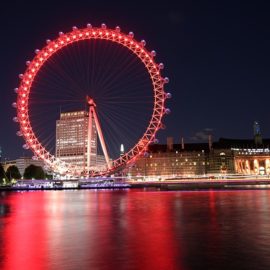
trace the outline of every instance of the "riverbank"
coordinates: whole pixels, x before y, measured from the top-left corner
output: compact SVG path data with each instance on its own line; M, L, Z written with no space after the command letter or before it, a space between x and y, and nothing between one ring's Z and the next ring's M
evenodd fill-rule
M0 187L0 190L11 191L43 190L67 190L74 189L72 190L85 189L125 189L129 188L136 189L151 189L164 191L168 190L208 190L210 189L217 190L240 189L238 190L247 189L270 189L270 179L216 179L212 180L206 179L187 179L183 180L178 180L156 181L141 182L133 181L126 181L125 183L108 185L109 184L104 185L100 184L100 185L74 186L39 186L41 185L33 186L4 186Z
M228 189L270 189L270 179L229 179L231 180L225 179L210 180L200 179L195 179L191 180L182 180L174 181L174 180L158 182L130 182L132 188L155 188L161 190L200 190L215 189L219 190Z

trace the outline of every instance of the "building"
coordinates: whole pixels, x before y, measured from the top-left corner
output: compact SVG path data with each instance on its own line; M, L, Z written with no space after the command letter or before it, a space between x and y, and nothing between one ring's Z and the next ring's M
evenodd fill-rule
M105 170L107 169L107 165L104 155L101 155L97 154L96 159L96 169L99 171Z
M254 148L250 148L248 149L236 149L235 152L235 169L237 173L244 174L266 175L270 175L270 157L269 148L260 148L262 149Z
M88 130L88 112L84 111L74 111L72 112L64 112L60 114L60 119L56 121L56 157L66 162L74 165L79 167L79 170L84 171L86 170L87 162L87 152ZM96 166L97 140L97 135L95 126L93 121L92 135L91 144L91 153L90 162L92 166Z
M44 171L46 171L44 162L40 160L34 160L30 157L22 157L15 160L6 161L2 162L3 167L5 171L9 168L7 167L13 166L13 165L17 167L21 175L23 175L25 170L29 165L33 165L42 167Z
M234 158L234 154L232 150L231 149L227 149L221 148L222 149L216 148L218 149L213 148L209 152L207 156L208 162L208 166L206 170L208 174L234 174L235 172Z
M78 170L82 172L87 170L88 144L88 133L89 113L85 111L73 111L71 112L64 112L60 114L60 119L56 121L56 157L66 162L78 167ZM90 167L90 169L95 170L100 170L106 168L106 162L104 156L97 154L97 131L95 122L93 117L92 121L91 138Z
M209 164L207 159L209 148L208 144L184 144L173 144L173 140L170 136L167 141L167 145L155 144L150 146L148 150L149 154L146 156L139 158L132 166L129 170L129 174L133 176L151 176L164 178L168 177L187 176L189 177L197 175L205 175L207 172L207 167Z
M270 139L261 139L261 143L259 145L255 135L253 140L239 140L225 139L221 138L219 141L219 145L221 145L225 148L229 149L233 152L233 156L234 166L235 173L241 174L270 175Z
M270 139L263 139L259 145L256 135L253 140L233 139L220 138L218 141L212 143L212 139L207 143L187 143L175 144L172 143L172 138L169 138L166 145L157 144L149 146L148 155L141 157L128 169L131 176L142 176L166 178L181 176L182 177L190 177L198 175L217 175L230 174L253 175L270 175Z

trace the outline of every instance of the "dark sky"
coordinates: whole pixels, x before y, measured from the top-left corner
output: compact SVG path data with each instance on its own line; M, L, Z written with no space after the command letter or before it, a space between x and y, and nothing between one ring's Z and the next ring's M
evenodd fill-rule
M7 1L0 4L1 40L0 87L2 95L0 101L0 143L5 157L14 158L23 154L23 140L16 136L17 124L12 121L15 111L10 105L16 98L13 90L19 83L18 74L24 72L25 61L33 58L35 49L44 46L46 38L55 38L60 31L68 32L74 24L81 28L89 22L98 27L104 21L110 28L120 25L123 32L133 31L137 40L143 39L147 40L147 49L157 51L157 61L165 64L164 75L170 77L170 84L165 88L174 96L168 103L172 113L165 120L167 129L159 132L159 137L163 142L167 136L173 136L177 143L182 136L188 141L197 141L210 131L216 140L220 137L239 138L252 138L252 126L255 119L260 123L263 137L270 137L270 112L269 108L270 94L270 25L269 6L263 1L164 1L159 5L146 1L142 2L126 1L122 3L114 1L77 1L34 1Z

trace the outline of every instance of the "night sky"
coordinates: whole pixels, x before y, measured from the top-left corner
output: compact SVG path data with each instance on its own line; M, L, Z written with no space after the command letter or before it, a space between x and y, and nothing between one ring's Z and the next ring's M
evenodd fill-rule
M28 1L10 1L1 4L1 38L0 87L2 95L0 101L0 144L5 158L15 158L27 153L22 149L23 139L16 136L18 125L11 120L17 114L11 104L17 99L13 89L19 85L18 74L25 71L25 61L34 58L34 49L43 47L47 38L54 39L59 31L68 32L73 25L84 27L88 22L97 27L104 22L112 28L119 24L123 32L133 31L137 40L145 39L147 43L146 49L157 51L157 62L163 62L165 66L163 74L171 79L165 90L171 92L173 97L166 105L173 111L165 120L166 130L161 130L157 135L163 143L167 136L173 136L176 143L180 141L180 137L184 137L186 141L193 142L205 141L206 134L211 133L216 141L219 137L236 138L251 138L253 134L253 123L256 119L260 124L263 137L270 137L270 112L269 108L270 94L270 24L269 7L265 1L199 1L165 1L159 5L146 1L142 2L126 1L122 3L114 1L77 1L45 1L32 3Z

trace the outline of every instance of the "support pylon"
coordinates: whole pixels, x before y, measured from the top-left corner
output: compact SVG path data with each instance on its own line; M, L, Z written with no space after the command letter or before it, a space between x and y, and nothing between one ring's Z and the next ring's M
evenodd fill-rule
M104 154L108 169L111 169L111 166L108 153L107 150L103 134L101 128L96 111L96 105L94 101L91 97L87 96L86 99L89 106L89 111L88 130L88 136L87 155L87 167L88 171L90 171L91 163L91 146L92 134L93 120L97 129L98 137L100 141L103 153Z

